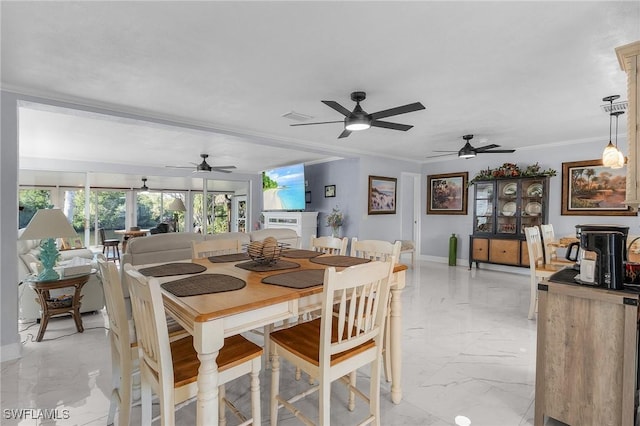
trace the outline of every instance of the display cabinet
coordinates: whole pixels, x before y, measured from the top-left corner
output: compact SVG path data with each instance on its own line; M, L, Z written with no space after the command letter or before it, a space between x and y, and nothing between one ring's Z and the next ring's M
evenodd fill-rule
M476 261L476 266L481 262L528 267L529 263L524 228L547 223L548 215L548 198L549 176L540 176L539 177L509 178L478 181L474 182L473 223L473 233L470 237L469 252L469 268Z

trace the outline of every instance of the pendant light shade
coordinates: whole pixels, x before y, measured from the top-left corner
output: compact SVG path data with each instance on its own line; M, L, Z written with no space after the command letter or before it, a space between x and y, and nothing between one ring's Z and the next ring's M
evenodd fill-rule
M617 147L617 139L615 146L612 142L612 118L615 114L616 118L616 124L617 120L618 112L611 112L610 115L610 139L608 144L605 148L602 155L603 166L613 168L622 168L624 165L624 157ZM619 98L619 95L612 95L604 98L603 97L603 101L610 102L612 109L613 101ZM616 138L617 136L617 129L616 131Z

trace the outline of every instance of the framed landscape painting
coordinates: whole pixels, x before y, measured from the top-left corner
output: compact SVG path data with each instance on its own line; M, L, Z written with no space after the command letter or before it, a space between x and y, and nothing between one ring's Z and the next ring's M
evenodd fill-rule
M453 173L433 175L427 175L427 214L463 215L467 215L467 188L468 172L461 172L459 173Z
M396 193L397 179L377 176L369 176L369 181L368 214L396 214Z
M626 196L626 165L619 169L613 169L602 165L602 160L592 160L563 163L562 176L562 215L620 216L636 216L632 210L623 203Z

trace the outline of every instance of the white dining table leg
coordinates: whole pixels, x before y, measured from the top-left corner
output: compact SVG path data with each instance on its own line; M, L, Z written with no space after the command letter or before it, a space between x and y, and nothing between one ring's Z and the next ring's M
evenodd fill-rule
M402 365L402 303L402 293L406 283L405 276L405 271L400 271L394 274L396 279L394 284L391 289L390 336L391 377L392 378L391 387L391 398L393 403L398 404L402 401L401 375Z
M218 426L218 412L220 408L218 400L218 368L216 361L218 354L224 343L223 326L221 322L213 321L208 322L201 322L195 323L193 336L194 340L194 346L198 354L200 364L197 381L198 386L197 401L197 416L196 420L198 426Z

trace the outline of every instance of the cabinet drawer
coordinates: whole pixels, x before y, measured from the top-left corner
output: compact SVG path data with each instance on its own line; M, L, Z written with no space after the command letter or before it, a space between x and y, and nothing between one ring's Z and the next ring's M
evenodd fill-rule
M488 261L489 257L489 239L483 239L473 238L472 243L472 250L473 260L482 261Z
M521 240L510 240L492 239L490 242L490 261L496 263L514 265L520 265L520 259L519 255Z

